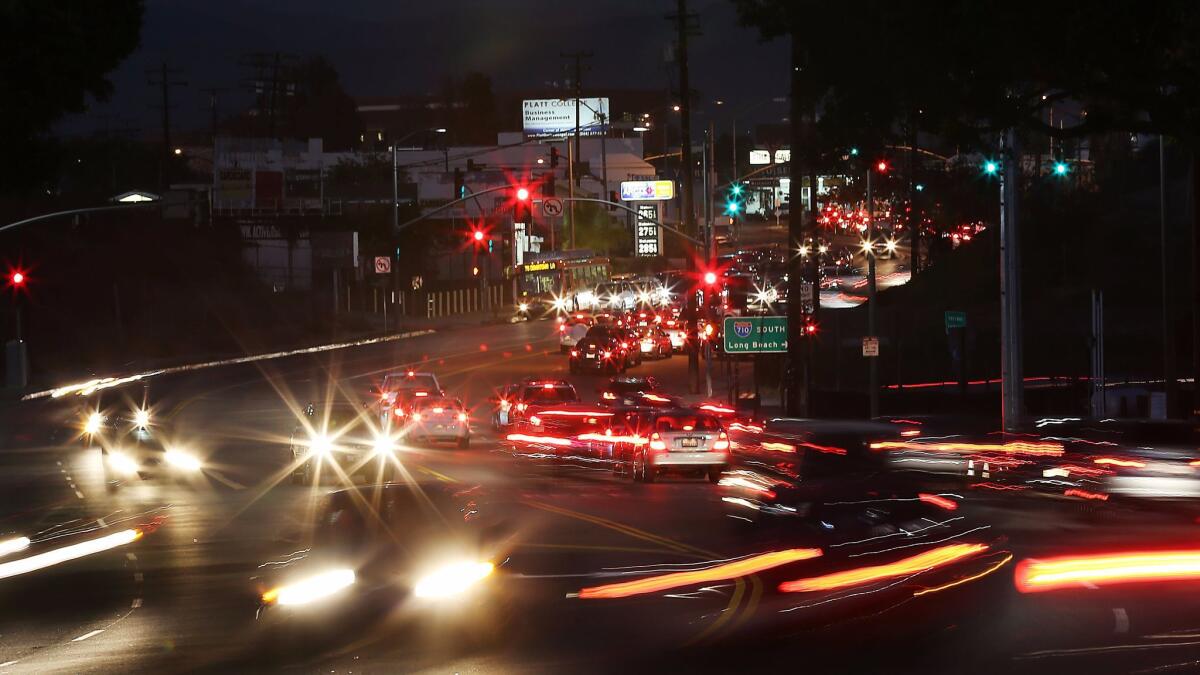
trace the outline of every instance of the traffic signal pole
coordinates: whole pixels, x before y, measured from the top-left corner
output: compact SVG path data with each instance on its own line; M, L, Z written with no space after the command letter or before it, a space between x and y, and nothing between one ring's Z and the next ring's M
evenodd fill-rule
M1023 413L1023 377L1019 240L1017 216L1018 154L1015 131L1008 129L1002 137L1000 181L1001 203L1000 225L1001 309L1001 345L1002 367L1001 387L1002 403L1002 422L1005 432L1014 432L1019 429Z
M677 32L677 46L676 59L679 66L679 79L681 142L681 161L680 180L683 190L681 229L690 235L698 233L695 223L693 186L694 170L691 143L691 108L687 44L689 14L687 8L687 0L677 0L676 13L669 18L675 20ZM689 391L694 394L699 391L699 366L696 295L694 291L689 291L684 313L689 346L688 357ZM695 256L689 256L691 272L696 273Z
M867 240L871 246L864 253L867 259L868 269L867 282L868 300L868 325L867 332L869 337L876 337L876 293L877 289L876 268L876 261L874 249L875 223L873 201L872 176L875 166L868 166L866 174L867 228ZM869 367L869 416L875 419L879 414L878 356L867 356Z

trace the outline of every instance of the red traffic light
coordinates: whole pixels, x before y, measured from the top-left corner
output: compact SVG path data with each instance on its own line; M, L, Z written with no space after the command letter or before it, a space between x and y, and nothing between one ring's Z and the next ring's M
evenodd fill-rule
M19 271L15 271L10 274L10 283L15 286L19 286L24 284L25 280L25 275Z
M475 230L472 235L474 240L477 242L481 242L484 240L485 236L484 232L481 230Z
M810 321L805 324L804 329L805 334L810 335L815 335L818 331L818 327L816 323Z
M889 169L887 162L881 159L876 165L876 169L881 173L886 173Z
M717 280L717 275L713 272L710 271L705 273L703 278L706 285L714 285Z
M528 200L530 196L530 193L528 189L524 187L518 187L515 194L517 200L523 202Z

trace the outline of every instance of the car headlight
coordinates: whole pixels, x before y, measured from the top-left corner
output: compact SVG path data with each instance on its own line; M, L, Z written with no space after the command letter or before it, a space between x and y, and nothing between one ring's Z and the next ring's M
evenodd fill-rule
M134 413L133 421L135 426L139 428L145 428L149 426L151 422L151 415L149 410L145 409L137 409Z
M94 435L100 432L104 421L104 416L98 412L93 412L88 417L84 426L84 433Z
M137 462L128 455L122 452L110 452L108 456L108 462L111 467L119 472L126 474L133 474L137 472L139 468Z
M319 456L326 456L332 453L333 447L332 439L323 434L314 434L310 437L309 446L312 453Z
M553 306L555 310L561 311L566 309L567 303L565 299L559 298L555 298L553 301Z
M523 313L528 311L529 307L528 303L524 302L518 304L518 310Z
M414 595L419 598L443 599L460 595L493 573L494 565L490 562L467 562L463 561L443 566L420 578L414 588Z
M199 471L202 467L200 460L195 456L188 452L176 449L171 449L166 451L164 458L167 463L176 468L191 472Z
M384 435L380 435L374 440L373 447L374 453L377 455L387 455L392 453L395 449L396 445L394 441L391 437Z
M267 604L277 604L281 606L293 606L307 604L334 595L355 583L356 577L355 572L351 569L334 569L308 578L295 583L275 588L263 593L261 597L262 601Z

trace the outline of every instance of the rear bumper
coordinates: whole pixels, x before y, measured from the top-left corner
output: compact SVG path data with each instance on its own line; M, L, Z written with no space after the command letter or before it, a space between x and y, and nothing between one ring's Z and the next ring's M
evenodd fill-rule
M582 370L592 369L599 370L615 367L618 361L612 358L606 359L601 358L589 359L582 357L572 360L576 368Z
M719 467L727 465L729 460L728 454L723 452L700 451L694 452L672 451L656 453L651 457L651 464L659 468L680 467Z

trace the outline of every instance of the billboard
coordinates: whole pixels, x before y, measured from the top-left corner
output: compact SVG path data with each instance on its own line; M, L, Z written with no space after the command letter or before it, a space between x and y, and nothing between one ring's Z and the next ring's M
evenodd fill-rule
M621 181L621 201L654 201L669 200L674 198L674 189L673 182L669 180L657 180L653 181Z
M771 163L771 154L769 150L751 150L750 152L749 161L751 165L763 165Z
M544 99L524 100L522 104L522 115L524 135L529 138L544 138L563 137L573 134L576 126L576 107L574 98L566 99ZM609 98L580 98L579 115L580 135L597 136L606 134L609 120Z

